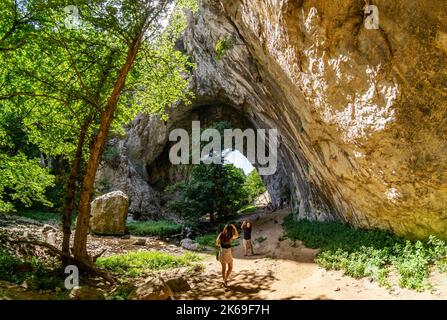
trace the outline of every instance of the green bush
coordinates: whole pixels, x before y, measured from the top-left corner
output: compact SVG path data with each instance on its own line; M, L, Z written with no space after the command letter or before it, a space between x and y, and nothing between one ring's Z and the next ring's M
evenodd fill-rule
M263 194L266 190L266 188L263 182L261 177L256 169L255 169L251 171L251 172L246 178L244 185L244 186L248 192L249 196L250 202L253 202L259 195Z
M138 236L156 236L163 237L172 235L177 234L181 232L182 226L178 224L165 220L161 220L159 221L150 221L134 222L128 223L127 227L130 234Z
M300 240L308 247L321 249L315 260L318 264L327 269L342 270L348 275L356 278L369 277L376 279L380 285L390 287L388 276L391 270L396 271L399 276L399 283L401 287L422 291L431 288L428 278L430 265L437 265L440 271L446 271L447 247L445 242L431 235L427 241L410 241L381 230L372 230L356 229L344 224L332 222L312 222L304 220L298 222L294 221L291 214L284 221L284 226L287 237L293 240Z
M216 241L217 235L213 234L209 234L205 235L202 235L195 238L195 242L202 246L215 247L216 245Z
M126 254L98 258L97 265L115 273L133 277L142 275L150 272L181 267L188 266L192 263L200 260L198 256L191 253L187 253L179 256L155 251L146 251L142 252L130 252Z

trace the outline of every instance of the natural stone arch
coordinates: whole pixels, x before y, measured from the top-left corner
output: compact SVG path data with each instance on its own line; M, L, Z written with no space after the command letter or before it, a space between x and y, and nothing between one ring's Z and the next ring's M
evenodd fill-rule
M251 122L243 112L232 106L222 103L208 104L202 105L196 105L189 110L184 112L181 117L174 121L170 121L169 127L172 129L179 128L186 129L191 135L191 127L192 121L200 121L201 128L205 129L217 122L224 121L229 121L234 129L240 129L243 131L247 129L269 129L258 127ZM175 142L167 141L162 151L154 160L146 164L149 185L155 189L160 191L168 184L172 184L181 180L185 179L192 165L184 166L172 165L169 160L169 150ZM289 180L286 176L282 163L282 155L280 155L278 161L278 166L276 172L268 176L261 176L271 197L273 206L277 207L290 201L287 197L288 192L291 196ZM251 164L258 170L259 164L255 162ZM245 156L247 150L238 150ZM283 146L278 145L278 153ZM281 154L284 154L284 149Z

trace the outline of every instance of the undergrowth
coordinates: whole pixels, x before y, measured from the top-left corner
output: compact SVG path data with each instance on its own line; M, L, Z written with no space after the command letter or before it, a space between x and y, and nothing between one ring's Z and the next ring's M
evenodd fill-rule
M182 225L165 220L158 221L152 221L132 222L127 225L128 230L131 235L140 236L156 236L163 237L172 235L180 233L182 229Z
M23 260L23 259L13 255L5 249L0 247L0 280L11 282L17 284L22 284L26 283L27 287L31 289L42 290L51 290L57 288L64 288L64 278L56 271L49 269L39 262L35 257L28 260Z
M301 240L306 247L321 249L314 261L326 269L342 270L348 275L356 278L369 277L375 279L379 284L388 288L392 288L391 271L398 275L398 282L401 287L422 291L432 288L429 282L430 268L435 265L441 272L447 271L447 246L445 242L433 236L425 241L411 241L381 230L372 230L356 229L345 224L334 222L313 222L302 220L298 222L294 221L291 214L284 221L285 235L292 240Z
M193 265L191 264L200 260L198 256L192 253L186 253L182 255L175 255L154 251L145 251L143 252L131 252L124 254L98 258L97 265L117 274L133 277L144 275L153 271L157 271Z

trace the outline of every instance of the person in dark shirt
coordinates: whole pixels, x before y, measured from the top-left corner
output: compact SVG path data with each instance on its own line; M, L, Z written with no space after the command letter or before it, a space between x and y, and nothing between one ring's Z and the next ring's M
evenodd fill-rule
M252 240L251 242L252 225L248 220L244 220L242 223L241 227L243 232L243 239L244 251L244 255L247 256L248 254L249 249L250 251L252 256L254 254Z
M227 282L233 268L233 260L231 248L231 241L238 238L238 232L236 227L232 224L227 224L222 231L218 236L216 240L216 244L219 248L219 259L221 263L222 267L222 275L224 283L224 286L227 286ZM228 264L228 269L226 268Z

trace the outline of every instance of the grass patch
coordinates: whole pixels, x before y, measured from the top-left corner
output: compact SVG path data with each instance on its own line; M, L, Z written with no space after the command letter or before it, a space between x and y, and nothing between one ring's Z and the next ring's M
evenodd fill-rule
M399 284L402 287L421 291L432 288L428 279L430 266L435 265L442 271L447 271L447 246L445 242L431 235L427 241L410 241L381 230L373 230L355 229L345 224L330 222L311 222L303 220L298 222L294 221L291 214L284 221L286 236L292 240L300 240L308 247L321 249L315 261L325 269L342 270L347 274L355 278L372 277L382 286L391 287L389 276L391 270L395 271L399 277Z
M256 211L258 208L258 206L252 204L248 204L250 205L247 205L241 208L238 212L239 214L250 213Z
M23 217L38 221L38 222L52 224L57 224L61 222L61 215L58 213L45 211L33 210L29 210L25 211L22 211L17 213L17 215Z
M255 240L259 243L261 243L265 241L266 239L267 241L267 237L261 237L263 236L256 238Z
M154 251L147 251L143 252L130 252L126 254L98 258L97 265L117 274L134 277L146 274L150 272L182 267L185 266L190 266L192 263L201 260L198 256L192 253L186 253L183 255L175 255Z
M163 237L172 235L180 233L182 229L182 225L165 220L158 221L152 221L132 222L127 225L128 230L131 235L140 236L156 236Z

